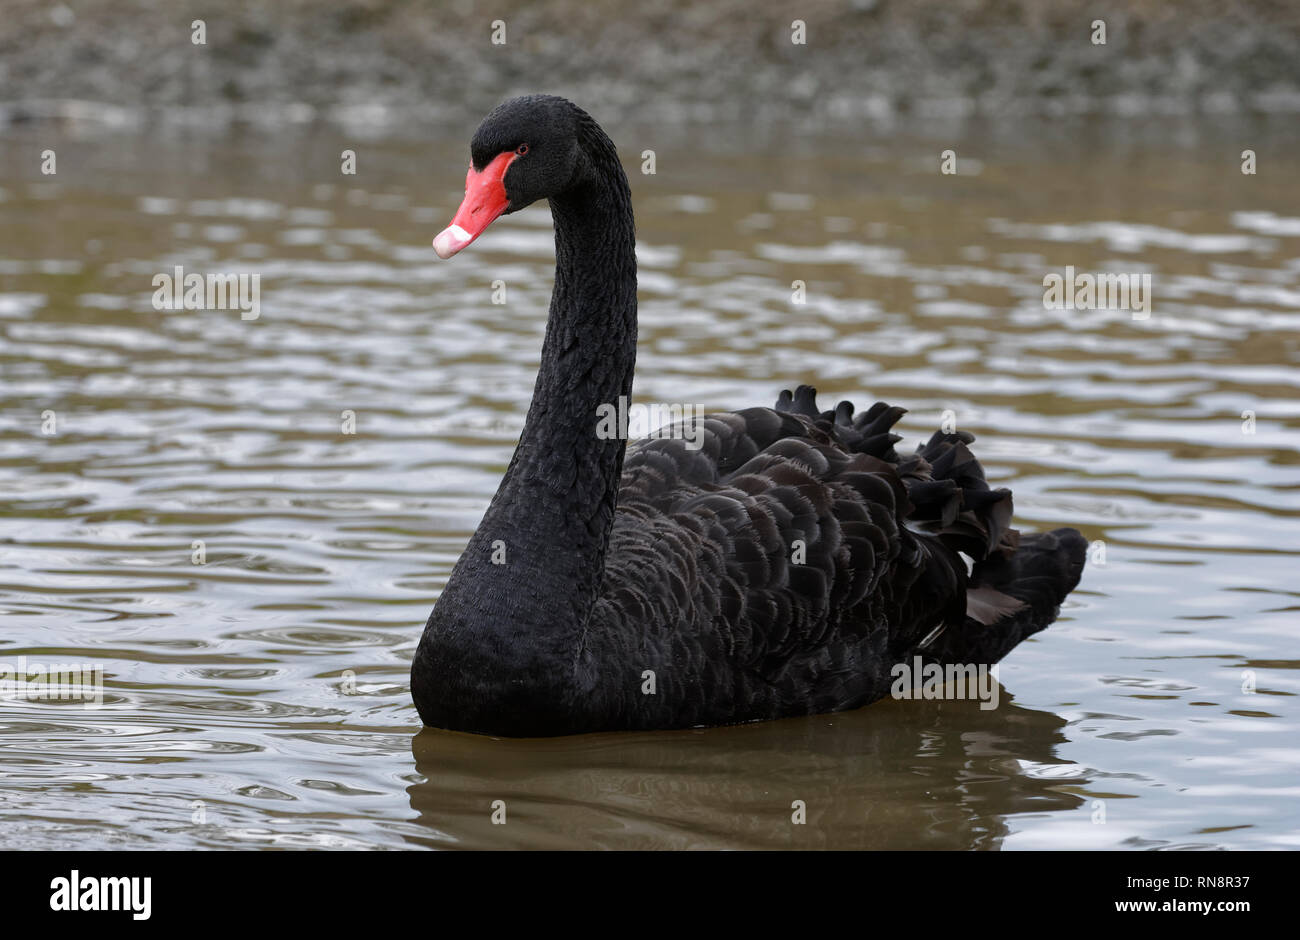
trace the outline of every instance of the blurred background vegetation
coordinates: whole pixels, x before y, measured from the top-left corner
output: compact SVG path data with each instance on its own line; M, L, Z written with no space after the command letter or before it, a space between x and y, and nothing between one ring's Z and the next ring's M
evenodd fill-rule
M201 119L302 120L368 112L375 118L476 115L506 96L527 91L557 92L635 120L686 122L897 115L1300 112L1300 4L1292 0L1178 0L713 0L490 0L301 0L198 3L157 0L5 0L0 23L0 122L79 114L105 119L142 110L163 113L196 108ZM190 42L192 19L206 21L206 46ZM806 23L806 45L791 42L791 22ZM1106 45L1091 42L1094 20L1106 21ZM491 43L494 19L505 21L506 44Z

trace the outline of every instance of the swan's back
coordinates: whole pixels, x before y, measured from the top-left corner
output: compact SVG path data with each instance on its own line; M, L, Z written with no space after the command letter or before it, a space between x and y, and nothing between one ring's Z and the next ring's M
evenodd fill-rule
M1048 625L1082 570L1085 542L1074 529L1021 539L1011 526L1011 493L989 488L964 432L938 433L914 455L900 458L890 429L905 410L879 402L857 417L846 401L833 412L818 412L813 388L783 394L775 406L707 416L701 429L634 442L628 448L602 588L579 644L576 663L585 708L607 715L608 727L666 727L736 722L860 707L889 693L892 666L918 655L939 661L992 665L1024 637ZM970 574L960 551L976 563Z

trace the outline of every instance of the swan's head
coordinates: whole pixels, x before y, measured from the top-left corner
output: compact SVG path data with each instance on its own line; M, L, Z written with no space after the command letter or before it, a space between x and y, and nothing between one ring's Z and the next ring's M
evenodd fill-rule
M466 180L465 197L450 225L435 237L432 244L440 258L449 258L473 242L497 217L523 208L536 201L563 193L580 178L584 164L578 140L578 124L585 114L568 100L553 96L538 95L510 99L497 107L482 121L471 142L471 161Z

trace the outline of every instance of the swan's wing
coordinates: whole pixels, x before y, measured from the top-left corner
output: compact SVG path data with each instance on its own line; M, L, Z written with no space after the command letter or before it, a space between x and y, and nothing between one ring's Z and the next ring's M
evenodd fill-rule
M629 447L606 571L602 616L646 625L646 636L668 642L713 644L712 653L686 649L684 655L719 655L776 682L786 667L815 658L838 645L862 643L874 631L879 654L916 646L940 623L961 623L967 611L967 574L958 549L983 557L1015 537L1005 526L1010 517L1009 494L990 492L961 435L937 435L918 455L900 460L889 429L904 411L879 403L854 422L851 406L811 416L788 406L813 400L802 388L797 398L785 395L776 410L760 408L706 417L702 432L639 441ZM944 475L935 474L927 456L938 461ZM976 506L965 504L967 487Z
M919 654L943 662L992 664L1026 636L1051 622L1062 599L1078 582L1085 542L1073 529L1029 538L1018 551L1009 490L990 490L962 432L936 434L913 455L899 458L889 429L903 412L880 402L856 418L847 402L832 412L817 412L811 388L783 394L775 408L707 416L702 437L682 433L635 442L628 451L600 596L585 627L577 661L592 670L626 670L633 688L652 670L662 687L656 705L644 694L614 695L609 707L627 708L630 720L661 728L666 706L675 725L718 722L720 701L734 703L731 721L854 708L889 693L891 665ZM963 553L975 562L969 574Z

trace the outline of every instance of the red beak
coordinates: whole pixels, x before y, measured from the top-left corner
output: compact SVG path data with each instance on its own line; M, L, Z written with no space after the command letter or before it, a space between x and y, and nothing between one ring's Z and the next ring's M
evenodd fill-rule
M514 151L500 153L479 172L471 165L467 173L465 196L451 224L433 239L433 248L442 259L450 258L474 241L487 227L505 211L509 202L504 185L504 174L517 155Z

